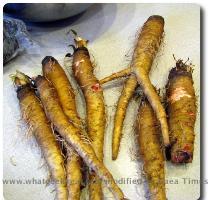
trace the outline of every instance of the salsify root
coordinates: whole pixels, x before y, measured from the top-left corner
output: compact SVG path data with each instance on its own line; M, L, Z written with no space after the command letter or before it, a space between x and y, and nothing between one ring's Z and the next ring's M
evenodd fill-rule
M138 84L135 76L133 75L132 75L128 77L128 78L125 82L121 95L118 101L117 108L115 114L114 128L112 140L112 159L115 160L117 159L118 154L120 146L120 142L122 137L123 121L124 121L128 104L130 100L133 96L136 88Z
M89 138L90 136L92 146L95 151L97 158L102 162L104 157L103 153L104 135L106 123L106 117L104 100L103 91L98 80L93 72L94 68L90 59L89 53L87 47L87 41L79 36L74 32L74 38L76 46L73 56L73 62L72 67L75 79L79 85L83 92L86 104L86 113L87 131ZM90 199L95 200L103 199L102 189L100 180L94 172L90 172L89 181L89 193Z
M152 108L147 99L141 101L137 118L137 132L139 148L140 152L140 156L143 161L143 167L149 187L149 192L150 200L166 200L165 183L164 160L163 152L161 148L159 124Z
M178 60L175 67L171 69L169 75L168 79L168 83L166 87L167 91L167 108L169 128L170 132L171 148L171 161L174 163L188 163L192 162L193 157L194 145L195 134L194 133L194 129L196 117L196 102L195 91L193 86L192 71L192 66L185 64L182 60Z
M85 134L83 130L84 129L82 121L78 115L76 107L75 94L73 87L71 85L65 72L58 62L54 57L50 56L46 56L42 61L42 71L44 75L53 85L58 95L59 101L64 113L68 117L70 122L75 126L79 128L80 129L82 134ZM67 159L66 166L67 176L68 198L70 200L79 200L80 198L80 191L82 180L82 163L80 157L77 152L75 152L70 146L69 148L70 150L67 149Z
M133 81L136 77L136 82L138 82L151 105L160 123L161 127L163 142L166 148L170 145L169 137L167 120L166 115L164 108L161 103L160 99L151 82L149 78L149 74L153 61L161 43L164 31L164 21L163 17L157 15L153 15L145 22L141 30L133 55L131 64L129 68L121 71L121 72L115 74L101 80L101 82L112 80L119 77L128 76L129 70L131 67L131 75L127 78L131 80L130 76L132 76ZM118 104L114 121L113 142L112 149L113 155L113 159L116 159L119 151L119 148L122 135L122 128L124 119L124 115L119 115L120 110L127 110L128 102L124 103L121 99L130 99L130 96L134 93L135 87L131 87L126 81L124 87L124 88L120 98ZM126 95L125 90L126 90L125 86L130 87L129 91L129 98L122 97Z
M72 146L77 153L81 156L83 160L89 168L95 172L104 182L113 194L115 198L120 200L125 198L121 189L117 185L114 180L113 176L111 174L104 165L97 157L93 148L90 143L89 143L80 136L80 129L72 124L64 113L61 106L57 95L55 90L48 80L42 76L37 76L34 81L35 87L36 87L47 116L54 125L56 130L65 140L68 144Z
M13 77L15 88L16 86L17 96L19 100L20 108L22 116L25 121L32 129L33 134L36 139L39 146L46 162L48 166L53 182L55 182L56 198L58 200L67 200L68 193L66 186L66 175L64 165L64 159L62 155L61 151L51 128L51 125L48 120L45 114L42 106L33 89L31 89L29 79L25 75L18 71Z

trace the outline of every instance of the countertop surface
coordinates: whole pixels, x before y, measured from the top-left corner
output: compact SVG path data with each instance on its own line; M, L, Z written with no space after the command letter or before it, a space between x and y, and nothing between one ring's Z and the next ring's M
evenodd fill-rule
M76 17L59 22L40 25L29 25L30 33L36 45L26 50L25 54L22 55L13 60L4 67L4 133L3 131L4 162L3 166L4 172L4 180L9 180L4 185L4 196L6 200L33 200L37 199L44 200L54 199L53 186L46 187L41 181L48 178L48 174L40 151L29 131L25 126L21 119L18 102L14 88L9 76L18 69L31 76L34 76L41 73L41 60L48 55L54 56L64 68L75 88L77 87L71 75L71 60L64 60L65 54L72 50L67 46L73 43L71 36L67 33L70 29L74 29L82 36L90 41L88 46L93 61L95 65L95 74L100 79L112 73L127 67L131 61L132 53L138 33L141 27L150 15L160 15L164 17L165 21L165 31L163 43L158 54L155 59L153 65L150 75L152 82L157 88L164 88L167 81L169 70L175 65L175 61L172 55L174 54L177 59L190 60L195 65L193 75L194 83L197 99L198 110L195 131L196 135L195 144L194 160L192 164L177 166L173 165L169 162L166 163L166 186L167 198L170 200L184 200L188 199L195 200L199 198L200 194L200 87L200 10L199 6L191 4L96 4L88 9L85 13ZM124 125L123 134L119 156L116 162L111 160L111 140L115 107L121 91L123 82L118 80L115 84L109 84L104 87L104 92L107 115L107 125L104 144L104 162L107 167L112 173L127 197L132 200L139 199L145 200L148 195L147 189L142 168L142 163L138 158L138 152L135 143L135 120L138 108L138 100L132 99L129 105ZM81 117L85 117L85 112L81 94L77 96L78 107ZM105 199L114 199L108 190L104 187L104 193ZM8 182L12 180L16 183Z

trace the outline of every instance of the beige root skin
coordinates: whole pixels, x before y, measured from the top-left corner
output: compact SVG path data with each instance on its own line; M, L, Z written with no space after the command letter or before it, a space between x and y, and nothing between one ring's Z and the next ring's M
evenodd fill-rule
M103 91L99 82L95 76L93 72L94 68L91 62L88 51L85 45L81 46L81 40L83 40L85 44L85 40L80 37L75 39L76 47L78 47L73 55L73 62L72 67L74 74L76 80L83 92L86 104L86 108L87 118L86 116L88 136L90 137L92 146L95 151L97 157L102 163L103 159L103 153L104 135L106 122L106 118L105 107L104 102ZM100 179L97 177L95 173L90 173L89 178L89 195L91 200L96 200L103 199L103 195L102 190Z
M139 145L140 154L144 164L143 167L148 183L149 187L150 195L149 194L151 200L166 200L165 183L164 160L163 153L161 149L160 136L160 131L158 127L158 122L151 106L147 100L145 100L141 102L137 119L137 124L138 130L137 130Z
M57 95L54 88L50 84L44 77L38 76L35 81L36 86L46 113L48 117L55 127L58 132L65 140L68 144L72 146L77 153L82 157L84 162L86 163L88 167L94 171L105 183L110 190L112 192L116 199L121 200L125 198L121 190L117 185L114 180L113 176L111 174L103 164L97 157L91 145L85 140L80 136L80 130L71 123L69 122L68 117L64 114L59 102Z
M56 200L67 200L68 193L66 186L66 175L64 167L64 159L61 153L61 151L56 140L51 128L51 126L45 114L40 102L33 91L28 84L29 81L25 82L25 80L17 77L20 77L24 74L22 74L18 73L16 79L15 77L14 82L17 87L21 87L17 92L18 97L21 111L23 118L28 125L28 126L32 127L33 133L41 150L45 160L47 163L53 181L55 181L56 195Z
M119 152L120 143L122 136L122 131L124 119L125 119L126 111L128 104L134 93L137 85L137 81L135 76L131 75L126 81L120 97L118 103L115 115L114 122L114 129L112 139L112 159L115 160L116 160Z
M56 90L61 105L64 112L69 119L69 121L73 123L78 128L82 129L83 127L82 121L78 115L76 108L75 94L73 89L67 77L65 72L56 59L50 56L48 56L43 59L42 64L42 70L44 75L53 85ZM68 196L68 200L79 200L80 198L80 190L82 179L81 164L81 160L78 154L77 154L71 147L69 151L67 148L67 161L66 166L67 176ZM70 153L68 152L71 151Z

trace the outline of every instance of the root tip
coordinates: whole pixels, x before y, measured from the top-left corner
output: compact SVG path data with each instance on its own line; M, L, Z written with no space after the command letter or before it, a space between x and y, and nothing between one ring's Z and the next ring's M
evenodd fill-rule
M43 67L45 65L50 61L55 61L57 60L53 57L51 56L48 56L44 57L44 58L41 63L42 63Z
M116 160L118 155L117 154L113 154L112 156L112 160Z
M163 24L164 22L164 18L162 16L158 15L153 15L149 17L148 20L154 20L152 19L156 20L160 20Z

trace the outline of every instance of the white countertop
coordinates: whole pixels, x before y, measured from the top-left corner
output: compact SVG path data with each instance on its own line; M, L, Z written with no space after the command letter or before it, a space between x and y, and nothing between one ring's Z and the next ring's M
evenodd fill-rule
M200 8L196 5L188 4L98 4L93 6L82 15L73 20L67 20L61 24L55 23L55 27L50 25L39 27L31 27L32 40L33 38L40 47L35 49L36 51L29 49L26 54L20 56L13 60L4 67L4 131L3 135L4 157L4 179L10 179L23 180L30 179L35 183L32 178L39 179L46 179L48 174L46 168L41 166L43 161L39 150L31 136L26 137L26 130L20 118L19 106L15 91L9 76L17 69L31 76L41 73L41 61L45 56L50 55L59 60L60 64L64 65L64 56L69 50L67 46L72 43L72 38L65 33L70 29L74 29L82 36L89 40L89 49L96 65L95 74L99 79L124 68L130 63L137 32L149 16L155 14L162 15L165 19L165 31L164 44L154 62L151 72L151 78L154 85L160 88L164 87L166 83L169 70L176 64L171 54L175 54L176 58L181 58L186 61L188 56L195 66L193 75L196 94L198 97L198 112L195 130L196 135L195 146L194 159L192 164L180 166L175 166L169 163L166 164L167 196L169 200L196 200L200 195L200 186L198 182L200 178L200 102L199 98L200 94ZM116 179L127 178L144 180L141 168L141 163L134 157L137 152L134 141L134 123L139 103L134 100L131 101L128 109L123 132L124 134L121 144L120 154L117 161L111 161L111 138L113 126L113 120L116 104L122 88L122 82L116 87L107 87L104 92L105 100L107 107L107 126L105 138L104 149L105 156L104 160L105 164ZM45 200L54 199L53 186L47 187L42 184L19 184L4 184L4 196L6 200ZM119 184L127 197L132 200L140 199L144 200L146 193L145 184L129 184ZM78 106L82 117L84 117L84 112L80 96L78 94ZM114 199L106 188L104 191L105 199ZM69 64L65 62L65 70L71 75ZM73 81L69 75L71 82Z

